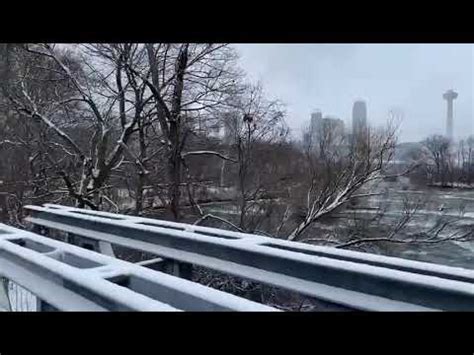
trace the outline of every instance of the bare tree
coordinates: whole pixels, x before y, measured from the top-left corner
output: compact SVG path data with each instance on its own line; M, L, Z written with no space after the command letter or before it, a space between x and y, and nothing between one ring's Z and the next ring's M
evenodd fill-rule
M280 102L266 99L261 84L252 85L248 84L243 89L242 94L232 98L228 103L229 110L221 114L224 131L224 141L227 148L227 155L233 157L233 161L229 163L228 159L222 162L220 185L223 185L224 177L228 175L228 179L236 188L236 203L239 217L234 226L238 230L256 232L264 219L268 219L270 211L276 206L268 195L278 180L278 175L273 174L269 171L274 167L273 162L277 156L272 156L272 152L282 154L277 145L284 143L288 134L288 129L285 123L283 108ZM208 214L203 219L214 217Z
M470 186L473 180L474 154L474 136L470 136L464 140L460 140L458 147L458 160L457 158L459 172L458 175L459 175L458 180L467 184Z
M425 149L425 162L427 171L431 178L432 182L439 182L442 186L446 186L450 180L452 169L452 158L451 143L449 139L440 135L434 135L429 137L423 142Z
M147 66L145 71L129 68L133 73L137 74L150 91L153 97L155 112L167 154L168 193L170 210L175 220L180 219L180 208L181 186L183 178L183 159L192 156L209 154L209 152L185 152L187 138L193 130L190 124L190 118L198 118L206 112L220 105L227 96L233 92L238 74L233 67L234 53L227 45L198 45L184 44L178 45L149 43L144 45L147 57Z
M133 60L131 53L135 48L131 45L118 46L112 45L108 47L109 55L98 58L90 49L78 47L76 53L64 51L51 44L23 45L16 48L8 54L15 57L16 68L11 68L14 72L4 92L21 119L26 119L37 122L48 129L56 140L54 149L59 149L68 156L68 164L79 168L67 171L62 164L56 167L57 174L62 178L69 197L73 198L78 206L99 209L105 196L106 183L114 169L120 165L125 145L133 134L144 108L142 97L132 103L131 114L125 111L126 96L119 79L112 87L109 77L115 72L118 79L123 71L123 62ZM46 96L38 90L37 81L48 80L47 88L50 94ZM133 86L133 74L129 71L127 86ZM77 135L78 131L82 131L84 135ZM45 64L38 66L38 62Z
M193 124L218 106L234 92L239 74L234 65L234 51L226 45L172 44L96 44L74 45L68 49L48 44L14 46L6 48L9 79L3 86L3 92L21 119L38 123L48 131L48 138L54 137L54 154L66 154L67 159L59 165L51 151L46 155L62 180L67 195L78 205L98 209L105 203L117 209L117 204L112 201L108 180L134 187L135 213L139 213L143 208L145 192L161 183L167 184L168 199L162 200L169 206L174 218L178 220L184 160L200 155L219 156L218 152L200 151L186 151L187 138L196 131ZM162 173L153 167L166 165L167 179L156 179ZM166 163L160 158L166 154ZM130 166L135 173L130 175Z
M304 231L316 221L332 213L342 206L357 198L366 198L378 193L368 192L363 189L383 179L389 163L392 159L396 142L396 127L391 123L384 129L369 131L365 139L357 140L346 144L344 149L331 153L330 144L324 144L319 147L326 147L327 151L319 155L326 167L322 172L320 168L321 159L315 159L311 154L311 149L307 150L310 173L305 205L302 219L289 235L288 240L296 240L300 239ZM327 139L325 135L320 139Z

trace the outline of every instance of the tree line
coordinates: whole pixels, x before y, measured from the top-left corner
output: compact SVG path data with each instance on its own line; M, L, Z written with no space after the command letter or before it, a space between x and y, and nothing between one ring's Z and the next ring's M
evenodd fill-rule
M438 185L443 187L454 186L463 186L470 187L474 182L474 136L470 136L465 139L461 139L457 144L448 138L441 135L432 135L423 141L423 146L422 150L418 152L423 163L423 170L427 184Z

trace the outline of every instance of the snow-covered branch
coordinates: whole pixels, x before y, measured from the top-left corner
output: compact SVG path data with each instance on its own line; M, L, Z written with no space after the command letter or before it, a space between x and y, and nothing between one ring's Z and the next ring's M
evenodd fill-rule
M225 224L230 226L236 230L240 232L246 232L240 228L233 223L225 219L215 215L211 214L207 214L203 216L194 223L194 225L198 225L202 224L205 220L210 219L214 219L219 221Z
M43 123L51 129L67 144L71 147L76 154L78 154L81 159L85 159L86 156L72 138L55 124L45 116L41 114L36 110L36 106L32 99L30 98L25 89L23 89L23 93L25 97L33 107L33 110L20 103L19 101L12 97L9 98L15 106L15 108L18 112L37 120L41 121Z
M222 159L236 163L237 162L235 159L227 157L221 153L214 151L203 150L199 151L193 151L182 153L182 157L185 158L189 156L206 155L212 155L217 156Z

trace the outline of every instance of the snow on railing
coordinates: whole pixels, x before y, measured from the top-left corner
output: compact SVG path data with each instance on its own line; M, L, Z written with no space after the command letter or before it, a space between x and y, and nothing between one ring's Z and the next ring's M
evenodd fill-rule
M377 255L309 245L260 236L180 223L80 209L48 204L43 206L25 206L30 214L29 221L36 225L59 230L99 241L152 253L164 258L196 265L304 294L325 301L355 309L392 311L397 310L417 311L422 310L474 310L474 271L470 270Z
M39 235L0 224L0 276L16 283L38 297L38 310L91 311L271 311L276 311L276 309L160 272ZM20 294L12 303L11 308L21 308L30 307L32 301L27 305L25 297Z

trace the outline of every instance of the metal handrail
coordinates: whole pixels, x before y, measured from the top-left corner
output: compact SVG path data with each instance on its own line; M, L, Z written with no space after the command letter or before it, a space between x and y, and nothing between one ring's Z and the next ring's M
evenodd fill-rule
M141 266L33 233L0 224L0 276L6 277L30 291L44 302L43 308L67 311L276 311L276 309L223 292L186 280Z
M249 234L224 231L219 229L102 212L92 211L56 205L26 206L30 214L29 221L37 225L60 230L96 240L152 253L161 257L201 266L233 275L294 291L325 301L355 309L388 311L465 310L474 310L474 271L371 254L340 250L328 247L318 247Z

